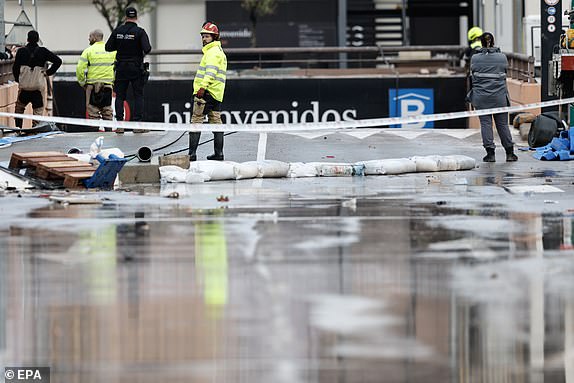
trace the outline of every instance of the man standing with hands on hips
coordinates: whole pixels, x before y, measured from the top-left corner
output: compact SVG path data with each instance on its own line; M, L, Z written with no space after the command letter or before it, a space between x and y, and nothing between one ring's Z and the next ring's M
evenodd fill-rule
M89 33L89 42L90 46L83 51L76 67L76 74L78 82L85 89L86 99L86 109L89 119L113 120L112 99L112 91L114 80L114 65L116 52L107 52L103 40L103 32L97 29Z
M203 56L193 82L194 101L193 108L192 123L197 124L202 124L206 114L208 118L208 123L215 124L221 124L221 104L223 100L226 80L227 60L226 56L221 46L219 30L215 24L207 21L203 26L200 32L203 46ZM207 156L207 160L213 160L224 161L223 149L224 143L224 132L214 132L214 154ZM189 132L189 153L190 161L195 161L197 158L196 152L199 142L201 132Z
M124 120L124 102L126 98L129 85L131 83L134 96L134 104L132 121L141 121L143 117L144 93L144 86L147 79L147 68L144 67L144 56L148 54L152 48L147 34L144 29L137 25L137 10L132 7L128 7L125 12L126 17L125 23L116 28L112 33L105 46L106 51L110 52L117 51L116 57L115 70L116 74L114 86L114 90L116 94L115 106L116 118L119 122ZM115 133L123 133L123 129L117 129ZM143 133L143 130L134 130L134 133Z

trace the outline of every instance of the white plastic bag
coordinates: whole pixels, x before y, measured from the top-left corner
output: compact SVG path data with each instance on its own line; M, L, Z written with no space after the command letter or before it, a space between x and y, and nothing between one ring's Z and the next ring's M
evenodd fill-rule
M259 167L258 178L279 178L286 177L289 170L289 164L285 162L274 160L264 160L258 162Z
M234 165L237 163L225 161L195 161L190 164L189 170L196 172L204 173L208 176L210 181L223 180L235 180Z
M407 158L400 158L398 159L387 159L367 161L359 163L365 165L365 175L390 175L408 173L412 172L416 172L416 166L415 162Z
M289 164L289 169L287 177L291 178L310 177L314 177L318 175L317 169L313 163L294 162Z
M110 149L105 149L101 150L99 154L103 156L103 157L107 159L112 154L120 158L124 158L124 153L118 148L108 148Z
M257 161L248 161L250 162L239 163L235 164L234 169L235 179L239 180L242 179L248 179L257 178L259 171L259 167Z
M101 152L103 145L104 137L99 135L91 145L90 148L90 155L92 159L95 159L97 155Z

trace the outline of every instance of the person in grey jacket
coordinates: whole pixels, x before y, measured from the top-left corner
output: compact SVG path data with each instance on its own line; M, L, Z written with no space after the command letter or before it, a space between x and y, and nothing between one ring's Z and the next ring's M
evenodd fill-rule
M490 32L486 32L481 36L482 48L479 53L472 55L470 69L472 84L472 88L467 97L476 110L510 106L510 101L506 81L506 75L508 64L506 56L494 44L494 37ZM492 122L493 118L502 144L505 149L507 162L517 161L517 157L514 153L514 145L508 124L508 113L499 113L495 114L480 116L481 132L483 144L487 154L483 159L484 162L495 162L495 146Z

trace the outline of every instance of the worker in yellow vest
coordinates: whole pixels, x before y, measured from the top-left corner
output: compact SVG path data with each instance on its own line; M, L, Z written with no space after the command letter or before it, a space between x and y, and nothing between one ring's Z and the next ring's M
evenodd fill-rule
M107 52L105 48L105 43L103 40L103 32L97 29L89 33L89 40L90 46L84 50L77 64L76 72L77 80L81 86L85 88L87 115L91 119L113 120L112 98L114 78L114 64L116 56L116 52Z
M203 46L203 56L193 82L194 102L192 119L191 123L198 124L203 123L204 117L207 114L209 123L218 124L222 123L220 110L224 95L226 81L227 59L221 45L219 31L218 27L214 23L206 22L203 26L200 32ZM224 132L214 132L214 154L207 156L207 160L224 160L223 150L224 136ZM197 159L196 153L201 133L199 132L190 132L189 139L189 155L191 162Z

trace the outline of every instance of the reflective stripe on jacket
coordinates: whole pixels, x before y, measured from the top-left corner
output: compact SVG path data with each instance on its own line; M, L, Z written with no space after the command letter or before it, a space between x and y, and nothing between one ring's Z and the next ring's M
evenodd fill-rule
M227 60L226 56L221 46L220 41L214 41L202 47L203 56L195 76L193 86L193 93L196 94L199 89L203 88L210 93L215 100L222 102L224 94L226 80Z
M506 79L508 63L506 56L501 52L499 48L483 48L480 52L473 55L471 60L470 69L472 84L472 89L468 96L469 100L476 109L484 109L508 106L510 105Z
M83 51L77 65L76 72L77 79L81 86L88 84L93 84L98 82L108 84L113 84L114 80L114 64L116 56L116 52L107 52L105 49L105 43L102 41L95 43Z

